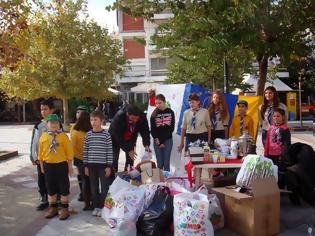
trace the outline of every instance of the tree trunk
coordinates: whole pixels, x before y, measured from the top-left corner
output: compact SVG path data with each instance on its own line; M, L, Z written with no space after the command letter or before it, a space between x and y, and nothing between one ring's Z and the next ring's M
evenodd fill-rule
M26 122L26 108L25 110L26 106L25 102L23 102L23 103L23 122Z
M259 78L257 82L257 88L256 95L259 96L263 96L264 90L265 85L267 76L268 62L268 57L269 56L265 55L258 59L259 67Z
M69 121L68 112L69 114L68 107L68 99L64 98L62 98L63 104L63 120L64 124L69 125Z
M21 104L17 103L17 118L18 122L21 122L21 112L20 105Z

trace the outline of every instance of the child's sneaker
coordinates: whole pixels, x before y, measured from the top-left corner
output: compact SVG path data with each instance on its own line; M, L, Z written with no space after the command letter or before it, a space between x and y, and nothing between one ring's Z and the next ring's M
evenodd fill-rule
M99 209L98 213L97 211L97 217L101 217L102 215L102 209Z
M101 210L98 208L94 208L94 210L92 212L92 216L97 216L99 211Z

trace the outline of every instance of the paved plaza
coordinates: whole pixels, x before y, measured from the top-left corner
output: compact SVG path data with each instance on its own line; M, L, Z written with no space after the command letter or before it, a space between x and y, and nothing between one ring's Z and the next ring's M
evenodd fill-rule
M54 236L55 235L111 235L110 231L102 218L91 217L91 212L85 212L81 211L83 203L77 201L78 189L77 182L75 176L71 177L71 199L70 208L72 212L72 216L66 221L60 221L56 218L49 220L44 219L43 212L39 212L34 209L38 203L39 199L37 191L36 170L31 164L29 158L29 144L31 137L32 125L21 125L17 126L9 125L5 126L0 126L0 150L18 150L19 156L0 162L0 235L6 236L21 235L27 236L32 235ZM304 207L293 207L287 200L286 196L282 196L281 211L281 235L307 235L307 220L311 219L315 219L315 209ZM293 131L292 134L292 142L303 142L312 145L315 149L314 135L309 131L301 132ZM214 235L236 235L225 229ZM125 157L121 152L120 167L123 167ZM137 153L143 152L140 138ZM259 140L257 149L260 154L263 149Z

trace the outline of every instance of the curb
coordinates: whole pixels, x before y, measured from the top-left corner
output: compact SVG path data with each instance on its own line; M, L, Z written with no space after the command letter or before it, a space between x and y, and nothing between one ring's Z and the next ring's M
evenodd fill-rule
M293 127L289 128L291 131L312 131L313 130L312 127Z
M18 151L0 151L0 161L6 160L12 157L14 157L18 156Z

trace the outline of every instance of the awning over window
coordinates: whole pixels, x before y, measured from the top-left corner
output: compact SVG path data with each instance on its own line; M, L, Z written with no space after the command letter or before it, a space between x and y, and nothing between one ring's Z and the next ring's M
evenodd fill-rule
M155 89L158 84L159 83L141 83L136 86L131 88L131 92L138 93L146 93L150 90L152 89L155 90Z

